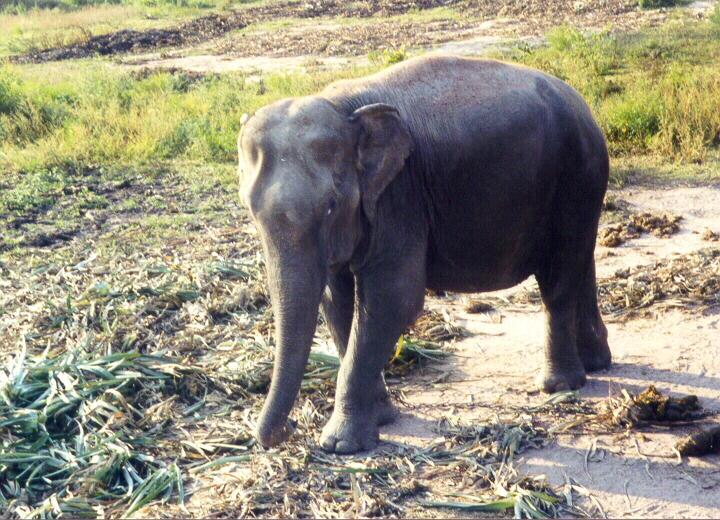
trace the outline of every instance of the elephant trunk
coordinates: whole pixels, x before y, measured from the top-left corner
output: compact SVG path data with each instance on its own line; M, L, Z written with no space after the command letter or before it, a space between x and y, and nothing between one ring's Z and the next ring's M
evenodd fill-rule
M276 350L271 385L256 427L256 437L263 446L267 448L275 446L287 439L291 432L287 424L287 419L299 392L317 323L317 319L320 300L325 281L325 273L316 255L293 252L269 256L275 260L268 262L268 274L270 293L275 319Z

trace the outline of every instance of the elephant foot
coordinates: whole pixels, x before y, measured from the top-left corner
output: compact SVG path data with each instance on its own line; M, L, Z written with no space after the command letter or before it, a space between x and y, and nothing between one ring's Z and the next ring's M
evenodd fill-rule
M612 356L609 348L606 343L603 345L599 345L595 348L591 349L580 349L579 355L586 372L593 372L609 368L612 361Z
M608 335L606 327L598 316L595 320L586 320L580 324L578 329L577 352L586 372L592 372L609 368L611 364L612 358L611 352L607 340Z
M361 451L371 450L376 447L379 441L378 418L359 415L351 417L333 413L330 419L323 429L320 439L320 445L325 451L340 454L349 454Z
M537 383L540 389L546 393L553 393L570 390L577 390L586 384L586 375L582 367L576 369L561 369L557 368L547 369L538 379Z
M385 398L381 399L377 406L378 406L378 426L384 426L391 423L396 419L399 414L398 410L392 402L389 396L385 396Z

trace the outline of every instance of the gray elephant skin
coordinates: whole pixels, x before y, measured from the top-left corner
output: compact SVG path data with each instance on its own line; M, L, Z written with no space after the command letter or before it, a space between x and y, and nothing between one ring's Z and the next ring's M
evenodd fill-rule
M397 413L388 396L382 372L399 337L423 309L425 289L474 293L509 288L535 275L546 311L547 329L545 361L539 384L545 392L579 388L586 382L586 373L608 367L612 359L597 303L594 252L599 217L608 179L608 155L604 137L580 95L561 80L528 68L500 62L438 55L408 60L369 77L333 83L317 95L281 100L259 110L242 127L238 141L242 196L256 224L266 258L268 285L276 321L276 353L271 385L255 430L260 444L269 448L283 442L292 431L287 419L298 394L321 307L341 359L333 414L321 433L320 445L329 452L350 453L375 447L380 426L393 420Z

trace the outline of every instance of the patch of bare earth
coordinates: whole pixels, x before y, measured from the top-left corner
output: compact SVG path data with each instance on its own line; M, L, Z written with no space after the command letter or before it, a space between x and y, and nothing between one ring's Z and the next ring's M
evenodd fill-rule
M452 417L477 424L490 421L496 416L536 406L548 398L535 392L533 381L542 368L545 327L543 311L534 295L537 287L532 279L518 289L479 296L480 300L489 301L494 310L465 295L433 299L428 306L456 317L458 323L477 335L457 341L457 348L441 374L431 372L421 381L416 380L403 389L408 406L399 420L381 431L384 439L423 447L437 438L432 426L441 418ZM551 446L525 453L522 468L532 474L545 474L551 483L559 486L571 481L590 495L580 501L587 504L599 503L609 517L717 517L720 506L719 454L680 460L672 447L694 427L688 425L679 427L654 426L639 430L596 432L571 431L559 435ZM657 281L657 291L688 287L694 282L716 284L709 304L663 295L643 313L615 313L605 316L614 363L610 369L591 375L580 396L589 403L596 403L625 389L637 394L651 384L667 395L697 394L704 409L712 413L720 413L720 311L717 286L720 264L715 256L701 272L675 270L670 278ZM653 269L642 269L637 281L642 284L647 273L671 272L672 266L700 255L717 244L706 239L703 229L720 230L720 186L666 189L632 188L615 192L637 212L670 212L684 216L678 232L668 237L644 234L615 248L597 247L596 258L601 287L616 284L615 272L651 265ZM539 414L549 429L569 418ZM473 494L472 483L451 485L453 492Z
M597 0L582 2L568 0L530 1L502 0L498 2L482 1L434 2L415 6L419 10L446 5L452 6L457 14L446 18L420 19L387 19L382 16L406 13L411 8L404 4L382 7L383 2L364 2L351 4L364 7L352 15L363 19L350 24L326 18L351 15L329 2L324 9L313 11L324 18L315 24L300 23L282 28L247 27L244 31L233 31L217 39L191 49L185 48L127 59L124 64L136 66L176 67L197 71L210 70L217 72L240 70L274 71L283 69L326 68L344 67L351 61L362 61L369 52L404 48L409 49L434 50L456 54L477 55L521 39L531 43L539 41L548 28L564 24L587 29L610 28L621 31L662 23L673 10L641 10L633 0ZM300 18L311 16L306 12L297 12L292 16Z
M317 55L321 56L360 55L380 49L433 47L444 42L469 39L480 36L529 37L538 37L549 27L564 23L580 26L595 26L613 22L632 23L633 16L627 16L638 12L635 4L622 1L588 2L581 5L571 1L531 2L502 1L498 2L464 2L455 7L461 14L460 19L448 19L425 22L411 21L379 20L368 23L319 28L303 26L291 27L283 30L249 31L229 36L217 45L218 52L235 56L286 56Z
M162 51L161 54L147 55L129 60L129 64L145 64L162 67L173 66L195 70L232 70L240 68L277 68L270 61L277 58L299 57L334 58L358 56L376 50L400 48L436 48L458 53L476 53L501 38L537 38L550 27L562 24L592 28L611 26L618 31L664 20L669 11L661 10L644 11L638 9L636 2L628 0L600 0L576 1L570 0L532 1L502 0L497 2L473 0L410 0L399 2L380 0L347 3L334 0L305 2L282 2L234 11L228 14L216 14L200 17L175 27L142 31L125 30L89 38L79 43L12 57L11 61L20 63L41 62L97 56L133 54ZM252 30L253 24L288 18L304 19L329 18L359 19L351 24L300 24L284 29ZM445 6L452 7L459 15L445 19L388 21L387 17ZM227 64L223 67L217 65L220 55L225 62L230 58L256 58L256 62L238 62L235 67ZM470 45L458 45L443 49L441 45L449 42L463 42ZM198 54L206 55L207 66L203 69Z
M374 0L356 3L349 3L333 0L318 0L309 2L288 1L234 11L228 14L213 14L197 18L174 27L163 29L151 29L143 31L124 30L88 38L84 41L65 46L38 51L11 57L11 61L18 63L35 63L87 57L98 55L104 56L118 54L139 52L147 49L181 47L197 44L216 38L230 31L241 29L251 24L283 18L313 18L323 16L336 16L362 18L375 15L384 16L404 13L412 9L426 9L458 3L462 0L409 0L397 2L385 0Z

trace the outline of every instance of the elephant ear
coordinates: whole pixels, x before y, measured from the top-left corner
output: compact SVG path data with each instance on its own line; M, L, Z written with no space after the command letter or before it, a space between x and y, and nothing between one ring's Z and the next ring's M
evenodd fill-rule
M412 139L406 126L400 117L397 109L385 104L377 103L364 106L354 111L349 120L360 125L360 133L358 141L357 158L360 171L359 178L362 199L363 209L369 221L373 222L375 218L377 201L380 195L394 178L402 169L406 159L412 151Z

